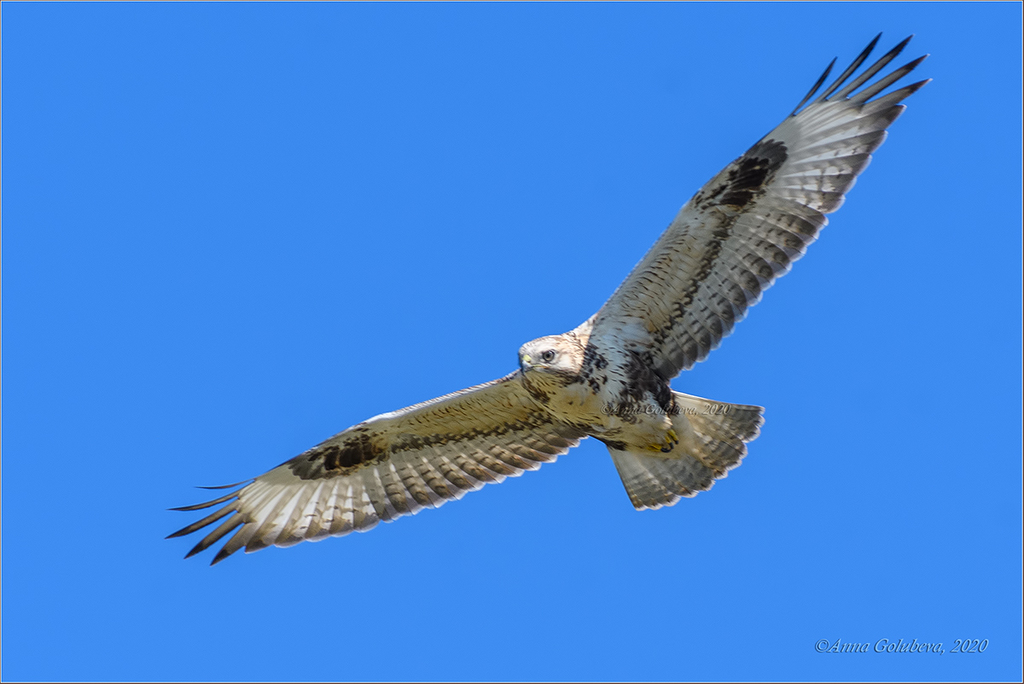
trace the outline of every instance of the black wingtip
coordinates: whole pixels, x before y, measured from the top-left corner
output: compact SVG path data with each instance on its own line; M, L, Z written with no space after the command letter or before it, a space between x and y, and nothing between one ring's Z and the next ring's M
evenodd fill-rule
M915 34L911 34L899 43L890 51L894 57L902 52L913 38Z
M176 537L186 536L209 524L214 521L207 518L207 522L204 524L193 523L168 535L165 539L178 538Z
M913 83L904 88L909 91L908 96L916 92L923 87L929 83L934 79L929 78Z
M917 67L928 55L924 55L910 62L879 80L866 87L851 98L851 102L855 104L884 101L892 104L912 94L917 88L908 90L907 86L876 100L872 100L890 86L898 82ZM892 96L898 93L902 94L893 101Z
M241 491L242 490L236 490L216 499L209 501L187 506L170 508L169 510L173 511L188 512L205 509L231 500L238 497Z
M211 513L204 518L189 525L173 533L170 537L184 536L199 530L237 511L238 507L238 503L231 503Z
M888 64L900 54L913 37L912 35L906 38L895 46L842 89L835 93L835 99L852 99L862 101L867 98L862 98L864 92L875 93L892 83L891 76L887 77L880 82L885 84L879 88L877 82L874 86L869 86L859 94L855 95L856 91L867 83ZM854 63L848 71L848 75L852 75L855 67L859 68L860 64L866 60L866 50ZM902 74L908 73L904 70Z
M241 481L231 484L216 486L197 486L196 488L207 490L219 490L226 489L234 487L241 485L250 481L249 479Z
M193 547L184 557L184 559L188 559L202 551L206 548L201 542Z
M210 562L210 567L214 566L227 558L231 555L231 551L226 553L224 548L222 547Z
M834 93L854 74L867 59L873 51L877 44L882 34L880 32L862 51L846 69L814 102L821 102L827 100Z
M865 57L872 52L877 45L883 33L879 32L873 39L863 51Z
M910 62L901 69L906 69L908 73L914 69L918 66L930 56L928 53Z
M208 548L235 529L244 524L241 515L235 510L233 514L218 527L197 543L188 553L185 557L187 559L200 552Z
M833 59L814 85L807 94L794 109L791 113L791 116L795 115L814 95L827 79L836 62L837 58L833 58Z

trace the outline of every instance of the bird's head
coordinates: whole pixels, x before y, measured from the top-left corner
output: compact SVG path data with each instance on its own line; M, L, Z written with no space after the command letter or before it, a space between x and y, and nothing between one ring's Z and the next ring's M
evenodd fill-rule
M565 387L577 378L582 367L584 349L579 340L571 332L561 335L541 337L522 345L519 351L519 365L525 379L532 385L543 388Z

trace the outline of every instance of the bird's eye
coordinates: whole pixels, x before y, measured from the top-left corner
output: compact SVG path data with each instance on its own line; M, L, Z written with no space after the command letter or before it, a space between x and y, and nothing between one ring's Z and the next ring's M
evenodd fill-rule
M542 353L541 357L543 362L549 363L553 361L556 356L556 352L553 350L547 350Z

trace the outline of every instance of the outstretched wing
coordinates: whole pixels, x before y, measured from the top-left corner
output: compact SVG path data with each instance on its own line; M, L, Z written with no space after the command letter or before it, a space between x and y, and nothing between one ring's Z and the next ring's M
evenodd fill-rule
M843 88L877 43L877 36L846 71L818 97L802 108L826 80L832 64L789 117L704 186L681 210L673 222L594 318L592 335L613 338L627 347L650 352L653 365L666 380L705 358L746 314L747 309L759 301L762 293L800 257L827 221L824 215L838 210L845 196L886 136L886 129L906 108L899 103L928 82L923 80L882 96L875 96L913 70L925 56L872 83L868 82L907 45L909 37Z
M170 535L174 537L188 534L223 520L187 554L198 553L234 531L210 564L217 563L244 546L248 553L271 545L286 546L370 529L378 524L462 497L465 493L539 467L576 445L583 434L551 419L538 409L524 388L517 372L503 378L371 419L346 430L222 497L202 504L175 509L191 511L224 504L211 515Z

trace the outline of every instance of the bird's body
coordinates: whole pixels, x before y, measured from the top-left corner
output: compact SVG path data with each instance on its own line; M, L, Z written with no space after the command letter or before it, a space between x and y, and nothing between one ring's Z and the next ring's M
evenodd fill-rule
M244 547L248 551L368 530L380 523L439 504L551 461L588 436L607 446L635 508L658 508L705 490L739 464L763 422L761 407L707 400L673 391L669 380L708 356L770 285L799 259L837 208L904 107L898 103L925 84L924 80L879 97L880 92L915 68L923 57L870 84L871 80L908 42L904 41L843 88L874 46L877 38L819 98L809 101L828 76L828 70L788 118L712 179L687 202L659 240L598 312L572 331L527 342L519 351L519 369L504 378L358 423L219 499L177 510L197 510L223 504L217 511L171 536L179 536L219 523L189 554L197 553L231 533L213 563Z
M523 385L538 404L538 410L545 411L559 422L577 427L586 435L606 442L666 453L671 451L672 418L678 414L668 382L652 373L642 360L622 351L616 344L609 346L589 338L590 320L580 328L564 335L540 338L524 345L519 354ZM597 350L607 348L607 355ZM589 346L591 357L586 356Z

